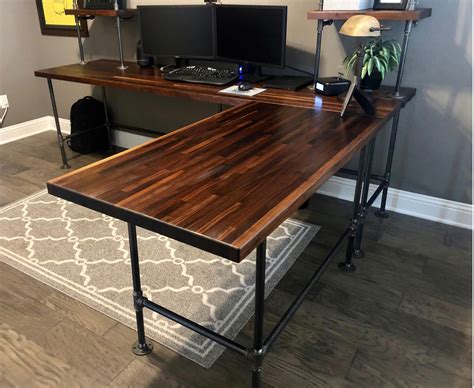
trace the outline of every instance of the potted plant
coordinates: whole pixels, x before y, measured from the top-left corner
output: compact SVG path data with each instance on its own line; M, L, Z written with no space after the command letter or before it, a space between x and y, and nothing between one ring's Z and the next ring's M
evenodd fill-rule
M384 42L380 37L363 45L345 58L343 64L347 71L353 70L357 63L359 49L363 51L363 59L361 77L361 89L368 90L375 90L379 88L387 73L396 69L400 63L401 47L397 41L392 40Z

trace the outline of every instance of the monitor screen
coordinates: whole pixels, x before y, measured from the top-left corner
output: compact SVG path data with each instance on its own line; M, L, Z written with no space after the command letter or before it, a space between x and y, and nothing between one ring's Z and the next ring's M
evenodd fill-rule
M163 57L177 57L201 59L214 59L214 7L203 5L197 5L195 6L138 6L141 38L144 54L148 56Z
M226 60L239 63L249 63L261 65L284 67L285 63L287 18L287 6L247 6L223 5L216 7L216 56L221 60Z

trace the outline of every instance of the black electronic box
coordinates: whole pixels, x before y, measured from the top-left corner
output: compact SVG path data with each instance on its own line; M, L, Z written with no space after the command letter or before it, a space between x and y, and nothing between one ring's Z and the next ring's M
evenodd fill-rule
M316 79L315 86L315 92L327 96L337 96L347 91L351 85L350 81L340 77L328 77L326 78L320 78Z

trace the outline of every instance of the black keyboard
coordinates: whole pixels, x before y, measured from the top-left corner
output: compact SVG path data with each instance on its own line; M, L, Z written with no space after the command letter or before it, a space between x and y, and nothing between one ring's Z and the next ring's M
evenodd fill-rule
M165 80L207 84L216 85L225 85L233 82L238 79L238 74L229 70L221 70L208 67L196 66L189 66L180 68L179 68L170 72L165 75Z

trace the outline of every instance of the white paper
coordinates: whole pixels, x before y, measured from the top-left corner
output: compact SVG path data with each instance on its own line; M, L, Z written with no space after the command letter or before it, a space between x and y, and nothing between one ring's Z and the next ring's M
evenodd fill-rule
M251 97L266 91L266 89L258 88L254 88L250 90L246 91L242 91L238 89L238 85L235 85L228 88L219 91L219 93L238 95Z

